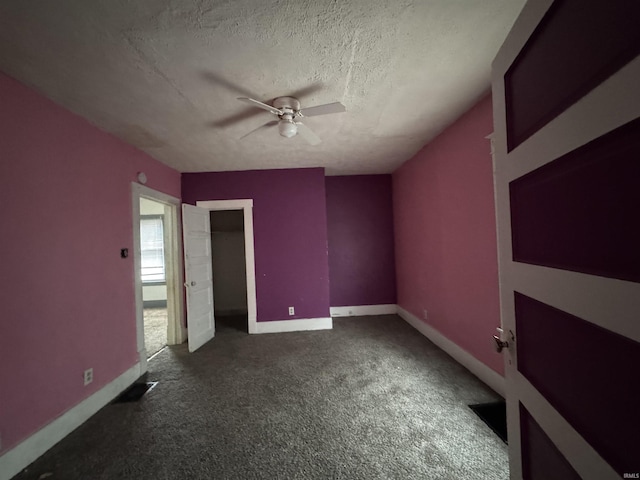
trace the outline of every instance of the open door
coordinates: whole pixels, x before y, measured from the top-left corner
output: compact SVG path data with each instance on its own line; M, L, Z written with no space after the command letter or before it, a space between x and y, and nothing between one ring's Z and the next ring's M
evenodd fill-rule
M183 203L183 229L185 264L185 277L188 339L189 352L193 352L213 338L215 334L211 250L210 216L208 210Z
M640 203L640 56L640 1L531 0L525 6L493 64L492 83L494 110L494 159L503 337L499 343L505 357L511 479L599 479L639 478L638 433L640 426L640 322L640 229L636 228Z

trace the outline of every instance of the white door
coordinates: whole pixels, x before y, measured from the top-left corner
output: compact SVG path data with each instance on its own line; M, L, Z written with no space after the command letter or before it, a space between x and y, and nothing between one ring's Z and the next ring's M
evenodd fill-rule
M189 351L193 352L214 337L215 331L212 272L210 219L208 210L183 203L183 228L185 263L185 277L188 339Z
M640 276L638 210L640 203L640 63L637 27L640 17L640 2L561 0L530 0L526 5L493 63L492 86L494 110L494 157L500 280L501 315L507 349L503 350L505 356L510 470L512 479L604 479L640 478L638 449L640 382Z

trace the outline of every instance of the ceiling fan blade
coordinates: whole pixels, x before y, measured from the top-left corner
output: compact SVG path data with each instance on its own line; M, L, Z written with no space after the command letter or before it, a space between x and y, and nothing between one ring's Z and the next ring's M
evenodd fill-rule
M237 99L245 103L261 108L270 112L276 115L281 115L283 112L276 108L251 98L245 97L238 97Z
M260 111L253 108L246 107L242 109L242 111L236 114L223 118L219 120L213 121L207 123L208 126L218 128L222 128L230 126L236 123L244 121L256 116L262 115Z
M346 107L339 102L335 102L333 103L327 104L300 109L302 114L304 117L313 116L336 113L346 112Z
M275 121L270 121L249 132L241 137L239 138L242 139L262 129L278 125L279 121L277 120L273 120Z
M308 127L302 123L296 122L297 130L301 137L305 140L311 145L317 145L321 143L321 139Z
M210 82L216 85L226 89L236 94L239 94L248 97L254 96L255 94L244 88L236 83L231 81L227 79L221 75L209 70L202 70L200 73L201 77Z

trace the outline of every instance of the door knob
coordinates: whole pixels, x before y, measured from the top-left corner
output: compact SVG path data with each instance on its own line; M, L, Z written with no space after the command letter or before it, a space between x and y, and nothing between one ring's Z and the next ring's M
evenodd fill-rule
M192 281L190 282L191 286L196 286L196 282L194 281Z
M497 335L494 335L493 338L495 342L495 347L497 352L500 353L504 348L508 348L510 344L506 341L501 340Z

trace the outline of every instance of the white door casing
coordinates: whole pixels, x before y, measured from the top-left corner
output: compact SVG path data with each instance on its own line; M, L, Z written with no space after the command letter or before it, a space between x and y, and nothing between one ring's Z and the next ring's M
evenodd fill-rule
M211 252L210 218L208 210L191 205L183 204L183 229L185 264L185 278L187 318L188 343L190 352L195 351L214 337L215 333Z
M253 224L253 199L234 199L232 200L223 200L197 201L196 205L208 211L242 210L244 219L245 253L246 283L248 318L248 333L253 334L258 333L257 314L257 301L256 284L255 261L254 233Z
M505 87L504 76L554 0L536 0L527 3L493 63L492 84L494 119L494 167L499 260L500 294L502 325L509 348L504 351L509 443L510 477L514 480L523 478L519 405L523 404L573 468L582 478L597 480L620 478L620 476L519 371L517 354L518 340L515 317L514 291L525 293L551 306L636 341L640 341L640 324L637 320L637 313L640 309L640 286L634 283L582 273L515 262L513 258L509 183L608 132L640 116L640 104L635 97L640 80L640 58L631 61L511 151L507 151L507 137ZM511 340L510 332L516 336Z
M147 198L165 205L165 223L166 239L165 250L167 257L166 264L167 292L168 328L167 342L169 345L180 344L186 340L186 331L184 327L184 299L183 292L182 239L178 227L181 223L181 211L179 207L181 203L179 199L132 181L131 187L132 197L133 237L133 250L136 320L137 349L142 371L146 371L147 359L144 335L144 323L140 258L140 198Z

